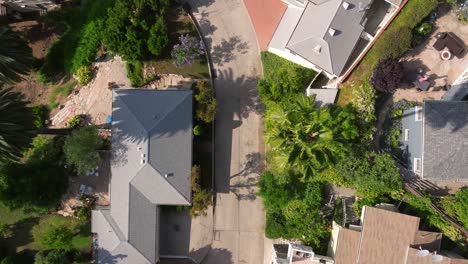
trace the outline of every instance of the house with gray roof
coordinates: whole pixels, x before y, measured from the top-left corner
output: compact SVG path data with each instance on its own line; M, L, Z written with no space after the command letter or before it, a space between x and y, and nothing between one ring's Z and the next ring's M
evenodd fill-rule
M191 187L190 174L192 163L192 92L179 90L156 90L122 89L113 91L112 128L112 149L110 195L110 207L92 211L92 231L95 235L96 263L124 263L135 264L158 263L160 256L159 250L161 242L160 231L161 206L191 205Z
M402 144L404 160L408 166L409 169L422 178L437 181L468 181L468 102L464 101L442 101L428 100L421 106L417 106L404 111L402 122L402 134L400 141Z
M389 23L389 15L401 4L402 0L283 0L288 6L269 44L269 51L303 66L323 72L329 77L338 77L352 64L363 49L376 35L376 30L383 28L380 23ZM365 26L371 21L370 27ZM356 51L357 45L361 48Z

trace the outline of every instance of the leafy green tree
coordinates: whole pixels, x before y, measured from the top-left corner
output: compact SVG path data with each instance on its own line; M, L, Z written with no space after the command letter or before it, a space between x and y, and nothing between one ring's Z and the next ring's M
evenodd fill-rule
M21 156L22 150L29 145L33 136L34 124L34 118L31 109L27 107L27 102L23 100L23 96L19 93L13 92L9 89L2 89L0 86L0 160L18 160Z
M52 250L50 251L41 251L36 254L34 264L70 264L72 263L69 259L66 252L62 250Z
M195 106L194 105L195 111L195 115L197 119L201 121L206 123L210 123L214 121L216 116L217 110L217 101L214 96L214 92L212 88L208 84L206 81L200 81L193 84L192 88L194 92Z
M39 225L33 228L33 232L34 241L38 243L38 245L44 249L69 250L72 248L72 240L74 235L72 230L70 230L67 226L61 225L56 225L52 224L47 226Z
M322 194L322 184L318 182L299 183L293 179L296 177L289 175L279 177L270 171L266 171L262 176L259 183L259 195L263 198L263 202L266 210L266 223L265 232L267 237L274 238L297 239L315 247L319 246L321 241L326 238L329 231L324 220L321 215L321 210L323 201ZM287 181L278 180L288 178Z
M157 56L161 55L164 49L167 45L169 41L168 34L167 26L166 25L163 17L159 17L156 22L151 28L150 33L149 31L148 47L149 51L154 55Z
M304 80L303 75L299 71L291 70L284 68L282 68L277 70L276 74L273 76L259 80L258 85L259 94L262 98L264 102L272 101L276 102L280 102L282 100L287 100L293 96L305 90Z
M386 194L394 196L398 195L402 189L402 180L397 167L395 166L393 158L388 154L384 154L367 153L363 157L357 156L349 156L337 165L336 168L339 174L343 175L352 186L356 188L357 194L361 195L370 200L373 200L381 196Z
M164 15L166 10L169 6L169 0L117 0L112 8L108 12L108 17L106 23L106 28L103 35L104 42L110 50L121 55L127 60L141 60L150 52L156 55L160 55L168 41L167 30L164 20Z
M353 142L358 136L358 128L354 111L348 106L344 108L332 105L326 108L314 108L315 98L303 95L299 95L283 104L272 104L267 114L265 138L269 150L268 159L272 167L276 170L290 170L300 175L302 180L310 179L320 171L335 163L346 155L350 150Z
M27 44L25 40L17 33L6 27L0 27L0 83L16 82L21 80L21 75L28 73L31 67L33 60L31 49Z
M76 168L78 173L81 174L85 173L98 165L100 161L100 157L98 151L101 147L103 143L102 138L98 134L97 128L93 126L88 126L75 131L72 135L65 140L64 148L64 152L66 159L69 164L73 164Z
M11 207L24 207L28 206L51 207L55 206L57 202L66 190L68 183L68 179L63 167L62 160L63 153L62 151L63 141L61 137L57 137L53 139L47 138L44 136L37 136L32 143L32 147L24 153L24 163L3 162L0 166L0 198L3 202Z
M441 202L443 207L447 214L453 217L463 224L465 228L468 228L468 188L463 188L454 194L443 198Z

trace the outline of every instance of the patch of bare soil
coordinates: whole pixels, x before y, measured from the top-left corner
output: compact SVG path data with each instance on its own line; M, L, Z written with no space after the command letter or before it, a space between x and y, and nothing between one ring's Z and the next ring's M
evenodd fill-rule
M60 25L51 25L33 20L31 21L23 21L9 24L15 32L17 31L22 33L28 41L29 46L31 47L32 51L34 57L39 59L44 58L46 54L48 49L65 31L65 27Z

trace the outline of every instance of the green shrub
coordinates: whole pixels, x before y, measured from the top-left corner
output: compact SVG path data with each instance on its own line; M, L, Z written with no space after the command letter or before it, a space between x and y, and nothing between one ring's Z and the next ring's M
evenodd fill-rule
M447 214L456 219L466 227L464 228L468 228L468 188L463 188L454 194L443 198L441 202L442 206Z
M424 22L419 26L415 28L415 32L420 35L423 36L425 36L431 32L433 28L432 24L428 22Z
M103 140L101 138L98 134L97 128L93 126L88 126L75 131L65 141L64 147L64 151L65 157L68 163L75 166L79 174L83 174L94 168L98 165L100 161L100 157L98 151L101 148Z
M140 87L144 85L143 70L143 64L139 61L127 61L126 64L127 75L131 82L131 85L135 87Z
M69 127L75 129L73 128L77 128L81 126L82 119L81 115L74 115L73 117L68 120L67 125Z
M200 136L204 134L204 127L200 125L196 125L193 129L193 134L196 136Z
M166 24L165 23L164 19L162 16L157 19L156 23L152 26L150 32L149 31L148 47L149 51L154 55L157 56L161 55L163 51L167 45L169 41L168 33Z
M192 203L190 213L193 216L201 216L199 215L207 216L206 209L213 204L213 193L211 190L203 189L200 184L201 170L199 165L193 165L191 172L191 179L192 199Z
M52 250L50 251L41 251L36 254L34 264L70 264L72 263L69 259L67 252L62 250Z
M214 91L213 90L206 81L200 81L195 83L191 86L194 92L194 98L195 102L194 106L196 119L200 120L202 122L206 123L210 123L214 121L216 116L217 110L217 101L214 95Z
M76 71L77 78L81 86L82 85L86 85L91 80L91 76L92 70L90 66L84 66L86 65L82 66Z
M36 128L44 128L45 126L45 121L47 120L48 116L48 111L46 107L42 105L35 105L37 106L32 106L31 108L34 118L34 124Z
M83 32L77 48L72 60L73 70L78 75L80 70L85 67L90 65L94 62L96 54L101 44L102 38L102 33L105 27L103 19L98 19L90 22L85 25L82 31ZM82 84L87 82L80 82Z
M261 54L264 76L258 83L259 93L265 104L271 101L275 102L286 101L304 91L306 87L312 80L315 77L316 73L312 70L291 62L269 52L262 52Z

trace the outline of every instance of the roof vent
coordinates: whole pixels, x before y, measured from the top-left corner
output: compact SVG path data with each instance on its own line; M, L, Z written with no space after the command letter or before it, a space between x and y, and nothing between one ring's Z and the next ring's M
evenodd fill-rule
M347 2L345 0L342 4L343 8L346 10L348 10L350 6L351 5Z
M332 36L334 36L336 34L336 30L332 28L331 27L328 31L328 33Z
M424 257L428 256L430 252L429 251L424 249L424 250L420 247L419 246L419 250L416 255L418 257Z
M165 177L166 178L175 176L174 175L174 173L168 173L164 175Z
M314 48L314 51L317 53L321 53L321 46L320 45L316 45Z

